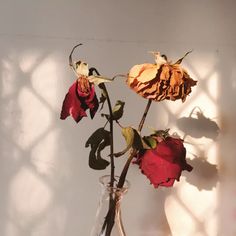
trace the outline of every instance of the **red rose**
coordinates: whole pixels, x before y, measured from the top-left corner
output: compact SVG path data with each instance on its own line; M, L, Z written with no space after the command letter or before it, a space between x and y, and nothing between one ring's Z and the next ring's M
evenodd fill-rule
M159 186L172 187L176 179L178 182L181 175L182 170L192 171L192 167L186 163L186 150L181 139L173 138L168 136L166 139L157 144L156 148L147 150L142 154L140 154L138 158L139 160L138 162L143 175L144 173L154 186L156 188Z
M68 93L67 93L63 103L61 114L60 118L64 120L65 119L69 116L72 116L77 123L82 119L82 118L87 116L86 111L88 109L90 110L90 114L91 118L93 118L99 106L99 103L95 92L94 85L95 84L90 83L86 77L82 76L80 78L76 80L72 86L70 88Z

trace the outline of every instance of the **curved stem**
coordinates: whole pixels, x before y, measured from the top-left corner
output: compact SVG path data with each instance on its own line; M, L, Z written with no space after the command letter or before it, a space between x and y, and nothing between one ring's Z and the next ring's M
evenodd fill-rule
M79 77L79 74L77 72L72 60L72 55L75 49L80 46L84 44L81 43L79 44L78 44L73 47L71 52L69 56L69 65L72 69L76 76Z
M114 140L113 135L113 120L112 116L113 112L112 111L112 107L108 92L104 83L102 83L98 86L103 89L106 95L106 97L108 105L109 113L110 117L109 121L110 127L110 155L111 173L110 186L112 187L114 186L115 174L114 154Z
M100 83L102 84L99 84L100 89L102 89L105 93L106 98L107 100L109 112L110 117L109 121L110 127L110 157L111 171L110 178L111 176L110 183L110 187L112 187L114 186L115 174L114 154L114 149L113 130L113 119L112 117L113 115L111 101L106 87L104 83ZM92 75L94 71L99 77L100 75L100 74L97 70L97 69L93 67L89 69L89 75Z

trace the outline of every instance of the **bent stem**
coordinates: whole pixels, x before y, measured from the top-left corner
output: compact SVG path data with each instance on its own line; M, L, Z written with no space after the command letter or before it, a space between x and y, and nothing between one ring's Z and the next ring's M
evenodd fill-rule
M106 228L105 236L110 236L113 226L115 222L116 206L118 199L116 194L114 198L110 203L109 208L109 209L104 222L101 233L103 233ZM137 153L138 150L132 148L129 156L121 173L117 186L118 189L122 189L124 185L128 170L131 162L133 158ZM138 127L138 131L141 132L142 129L151 104L152 100L149 99L144 112L141 120Z
M99 84L100 89L101 89L104 91L107 101L109 112L110 117L109 121L110 127L110 162L111 166L110 183L110 187L112 187L114 186L115 174L114 154L114 148L113 133L113 115L111 101L106 87L104 83L100 83L102 84ZM89 74L93 74L94 71L99 77L100 75L100 74L97 70L97 69L93 67L89 69Z

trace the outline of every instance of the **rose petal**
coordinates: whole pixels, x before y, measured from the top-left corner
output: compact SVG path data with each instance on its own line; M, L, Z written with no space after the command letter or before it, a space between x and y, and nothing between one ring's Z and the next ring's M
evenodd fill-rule
M91 118L93 118L97 110L98 110L99 104L95 91L94 85L92 84L88 84L89 87L85 89L83 86L84 91L82 91L81 83L80 85L78 81L78 79L70 88L63 102L63 104L61 114L61 119L65 119L69 116L72 116L77 123L84 117L88 116L87 115L85 111L90 108L90 114Z
M179 180L182 170L186 170L191 171L192 167L186 163L186 150L181 139L174 138L168 137L159 143L158 144L155 149L146 150L144 153L140 153L137 158L138 161L135 163L139 164L141 170L147 177L155 187L162 186L168 187L172 186L175 180Z
M72 116L77 123L84 117L88 116L87 115L85 111L86 110L82 108L81 103L78 96L77 91L76 93L77 87L77 80L70 88L68 93L66 95L65 100L64 98L62 109L60 118L64 120L65 119L69 116Z
M182 68L181 64L172 64L166 61L165 63L157 64L143 63L145 64L136 65L132 67L128 75L127 83L129 87L142 97L156 101L161 101L165 99L174 101L180 98L184 102L187 96L191 91L191 87L196 85L196 81L193 80L188 74L186 70Z

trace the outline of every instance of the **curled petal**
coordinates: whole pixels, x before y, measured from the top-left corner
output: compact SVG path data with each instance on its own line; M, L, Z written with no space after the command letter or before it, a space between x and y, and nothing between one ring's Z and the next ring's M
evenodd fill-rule
M192 79L188 74L186 70L184 70L180 64L183 58L177 62L179 63L171 64L163 59L161 63L152 64L148 63L133 66L130 71L127 78L127 83L129 87L142 97L156 101L161 101L165 99L174 101L180 98L184 102L188 94L191 93L191 87L195 86L197 82Z

